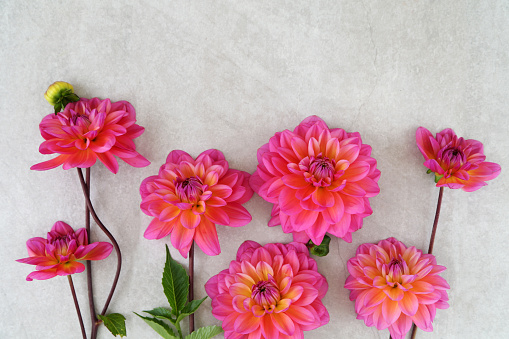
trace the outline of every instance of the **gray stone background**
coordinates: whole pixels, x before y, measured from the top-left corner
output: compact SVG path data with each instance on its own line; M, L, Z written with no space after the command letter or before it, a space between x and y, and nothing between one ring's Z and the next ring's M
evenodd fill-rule
M420 331L417 338L508 338L508 197L509 19L508 1L33 1L5 0L0 2L0 114L1 259L0 338L80 338L78 322L65 278L28 282L24 279L33 267L13 261L26 256L26 239L45 235L56 220L64 220L76 228L84 226L84 202L75 170L54 169L42 172L29 171L31 165L51 158L37 153L41 138L37 124L51 109L42 94L56 79L72 83L80 96L129 100L137 110L138 123L147 130L136 142L138 151L153 162L148 168L135 169L122 162L116 176L99 163L92 169L92 195L98 214L118 239L125 258L121 279L109 311L126 314L128 339L160 337L132 313L166 305L160 282L167 240L147 241L142 235L151 219L140 211L138 187L142 179L157 172L170 150L182 149L193 155L214 147L224 152L232 167L253 173L257 166L256 151L277 131L294 128L303 118L316 113L331 126L360 132L364 142L371 145L381 173L381 194L371 200L374 212L354 235L352 244L333 238L329 256L317 260L320 272L328 278L329 290L324 302L330 314L330 324L305 334L306 338L388 338L388 332L366 327L357 317L343 285L347 275L345 264L360 244L394 236L410 246L427 249L438 192L422 164L423 160L416 146L414 132L421 125L434 133L451 126L458 135L483 141L488 160L502 165L502 174L476 193L446 189L435 249L438 262L448 268L443 275L451 285L449 310L438 310L432 334ZM246 205L254 220L243 228L217 227L223 253L214 258L196 251L196 297L204 297L203 283L228 265L240 244L247 239L264 243L292 241L279 227L267 228L271 206L256 195ZM94 265L96 303L103 305L116 263L115 256ZM197 326L220 324L211 314L209 299L197 314ZM86 323L85 273L74 277ZM95 227L93 239L107 240ZM187 265L175 249L172 256ZM103 327L99 338L111 338Z

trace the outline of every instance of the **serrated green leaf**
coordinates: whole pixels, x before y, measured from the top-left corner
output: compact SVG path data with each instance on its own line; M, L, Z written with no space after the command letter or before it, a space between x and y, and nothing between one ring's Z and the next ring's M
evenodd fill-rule
M178 339L178 338L170 327L165 323L161 320L155 319L157 318L144 317L140 315L135 312L132 313L134 313L141 318L151 327L162 337L165 339Z
M175 318L172 317L172 313L169 309L161 307L159 307L149 311L142 311L149 314L159 319L166 319L173 323L174 325L175 321Z
M176 261L172 259L168 246L166 244L166 261L162 281L163 289L174 314L179 314L184 307L187 301L189 285L189 278L183 266Z
M176 321L179 322L184 318L195 312L207 297L197 300L193 300L185 305L181 312L178 316Z
M210 339L223 332L223 329L219 326L206 326L208 327L203 327L196 330L190 334L185 337L185 339Z
M109 314L104 316L98 315L97 314L98 319L102 320L107 329L112 333L112 335L116 337L118 334L121 337L127 336L126 331L125 321L126 319L122 314L116 313L112 313L114 314Z
M329 244L331 240L330 236L325 235L323 239L321 244L318 246L314 245L311 241L311 239L308 243L308 248L310 248L310 253L314 255L322 257L327 255L329 252Z

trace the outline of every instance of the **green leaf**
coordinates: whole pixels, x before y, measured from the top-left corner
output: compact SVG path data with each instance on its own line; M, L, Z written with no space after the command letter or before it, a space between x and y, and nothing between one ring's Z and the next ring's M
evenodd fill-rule
M66 99L70 102L74 102L79 101L79 97L74 93L69 93L71 94L66 95Z
M184 267L172 259L167 244L166 246L166 261L162 281L163 289L174 314L179 314L184 307L187 301L189 285L189 279Z
M185 306L182 310L180 314L178 316L176 321L179 322L184 318L195 312L207 297L197 300L193 300L187 304Z
M98 319L102 320L107 329L112 333L112 335L116 337L118 334L121 337L127 336L126 331L125 321L126 319L122 314L116 313L112 313L114 314L109 314L104 316L98 315L97 314Z
M175 321L175 318L172 317L172 313L169 309L161 307L159 307L149 311L142 311L149 314L159 319L166 319L173 323L174 325Z
M145 317L144 317L140 315L135 312L132 313L134 313L141 318L160 335L164 338L167 339L178 339L178 338L173 331L167 324L162 321L155 318Z
M317 246L310 240L306 246L310 249L310 253L314 255L322 257L327 255L329 252L329 244L331 240L330 236L325 235L323 239L321 245Z
M443 176L444 175L440 175L435 173L435 183L439 183L438 182Z
M203 327L196 330L190 334L185 337L185 339L207 339L212 338L219 334L223 332L223 329L219 326L206 326L208 327Z

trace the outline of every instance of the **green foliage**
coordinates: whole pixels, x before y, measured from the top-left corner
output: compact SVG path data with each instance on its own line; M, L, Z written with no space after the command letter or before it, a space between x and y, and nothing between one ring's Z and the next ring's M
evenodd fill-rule
M162 337L166 339L176 339L178 338L170 327L165 323L161 320L159 320L155 318L148 317L144 317L134 312L137 316L141 318L151 327Z
M209 339L214 337L219 334L223 331L221 327L219 326L206 326L208 327L203 327L198 329L189 335L186 336L185 339Z
M327 255L329 252L329 246L331 239L328 235L325 235L323 239L321 244L317 246L310 239L306 245L309 249L311 254L322 257Z
M189 285L189 278L183 266L181 265L171 257L168 247L166 245L166 261L163 273L162 283L165 294L174 314L179 314L184 307L187 301Z
M112 335L116 337L118 334L121 337L127 336L126 331L125 321L126 319L122 314L116 313L111 313L113 314L104 315L106 316L97 315L98 319L102 320L107 329L112 333Z
M194 313L207 297L198 300L194 300L187 302L189 287L189 278L183 266L181 265L172 258L167 245L166 248L166 260L163 272L162 284L164 293L166 296L171 309L160 307L155 308L149 311L142 311L154 317L145 317L135 313L157 332L162 337L166 339L184 339L180 325L180 322L186 317ZM185 337L187 339L208 339L213 337L222 332L222 328L218 326L209 326L198 329ZM177 333L166 323L162 320L168 320L175 328Z
M73 94L72 89L68 89L62 91L59 98L54 105L55 113L56 114L64 109L67 104L73 102L79 101L79 97L74 93Z

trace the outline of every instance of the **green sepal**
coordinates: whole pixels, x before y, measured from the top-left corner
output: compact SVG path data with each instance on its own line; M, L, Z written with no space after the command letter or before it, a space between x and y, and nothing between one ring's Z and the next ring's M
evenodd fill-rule
M195 312L207 297L197 300L193 300L187 304L186 305L178 316L176 321L179 322L184 318Z
M310 252L310 254L315 255L321 257L326 256L329 252L329 246L331 239L328 235L325 235L323 239L321 244L317 246L310 239L306 245L308 248Z
M185 339L210 339L223 332L223 329L219 326L214 326L209 326L200 328L196 330L190 334L185 337Z
M171 310L161 307L159 307L152 310L146 311L142 311L149 314L159 319L164 319L168 320L173 324L175 324L175 319L172 315L172 314Z
M444 176L442 175L441 175L435 174L435 183L439 183L437 182Z
M112 333L112 335L116 337L118 334L121 337L127 336L126 331L125 321L126 319L122 314L116 313L106 315L102 316L101 315L97 315L98 319L102 320L107 329Z
M161 320L155 319L157 318L144 317L140 315L135 312L132 312L141 318L151 327L162 337L166 339L178 339L178 338L170 327L165 323Z
M189 286L189 279L184 267L172 258L167 245L166 246L166 261L163 273L162 283L165 294L172 309L172 313L176 315L180 314L187 301Z
M432 173L432 170L430 169L428 169L426 173L428 174Z

